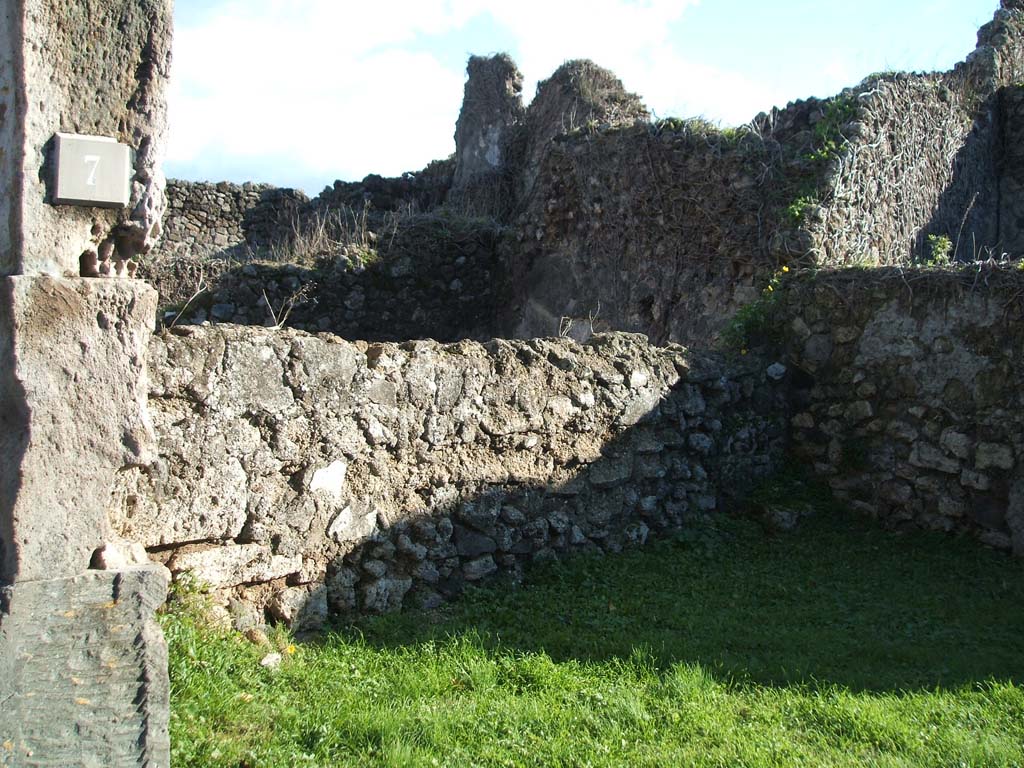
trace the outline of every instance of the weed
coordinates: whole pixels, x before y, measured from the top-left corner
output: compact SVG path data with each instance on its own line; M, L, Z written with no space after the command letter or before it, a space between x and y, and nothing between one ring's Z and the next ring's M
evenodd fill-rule
M771 278L758 299L739 308L722 332L720 338L721 347L744 355L751 347L765 343L778 343L782 336L782 330L778 323L777 311L780 293L779 288L784 277L791 270L786 266L782 266Z
M952 242L948 236L931 234L927 236L927 241L928 257L925 264L932 267L944 267L949 266L951 260L952 248Z
M823 117L814 125L815 147L808 156L810 160L824 164L838 156L847 142L842 130L844 126L855 118L857 113L857 107L855 99L850 96L838 96L828 102L825 108Z
M790 225L794 227L798 227L802 225L806 214L808 210L819 205L819 199L814 195L805 195L796 199L786 207L786 218Z

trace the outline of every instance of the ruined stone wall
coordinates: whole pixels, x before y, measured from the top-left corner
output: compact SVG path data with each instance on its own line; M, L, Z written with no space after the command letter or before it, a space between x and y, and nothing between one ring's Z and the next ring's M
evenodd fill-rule
M830 129L838 143L849 142L835 155L820 206L805 224L813 239L812 252L817 263L831 266L906 264L930 258L927 235L947 237L953 247L950 255L962 261L986 257L986 248L1002 251L999 223L999 164L1003 143L1000 115L1000 90L1024 78L1024 11L1003 9L979 32L977 49L951 72L938 75L888 75L869 79L843 96L853 113ZM1021 244L1007 243L1011 250Z
M922 270L843 271L790 282L778 314L770 321L774 329L785 329L792 365L802 373L794 377L792 439L794 454L827 478L837 496L891 526L909 525L971 534L992 545L1024 554L1024 397L1019 383L1024 380L1024 275L1019 269L976 266L957 273Z
M210 257L245 259L286 239L296 225L299 213L309 202L305 195L295 190L279 188L264 184L243 184L196 182L170 180L167 185L168 213L161 241L149 260L148 274L155 272L167 261L179 256L203 259Z
M672 121L611 131L580 132L551 142L530 205L517 222L517 241L510 249L512 284L518 289L506 327L517 336L552 335L571 322L570 333L588 333L591 327L642 332L655 340L707 345L738 307L756 298L764 281L780 264L799 255L800 243L785 217L786 191L801 159L796 147L810 148L811 134L795 129L818 107L810 103L795 104L777 123L780 137L786 131L787 148L770 132L739 131L725 135L700 121Z
M240 627L269 615L310 627L332 612L392 610L402 605L434 605L459 593L464 585L498 572L516 574L523 563L572 551L617 550L716 511L723 503L723 490L737 490L773 468L783 447L784 412L777 384L759 361L731 367L714 357L650 346L640 336L599 335L583 346L568 339L440 345L432 342L385 344L349 343L332 336L217 325L179 328L154 337L150 351L152 375L150 408L160 443L160 464L122 472L111 515L114 528L130 540L142 542L176 572L189 570L218 589Z
M452 341L466 338L484 340L500 335L499 310L506 303L507 279L499 248L502 231L491 222L434 215L405 216L379 231L366 230L352 242L331 244L331 253L302 263L237 262L220 259L171 258L147 267L147 276L161 295L162 321L168 325L196 324L208 321L255 325L282 325L310 331L328 331L350 339L397 341L418 338Z

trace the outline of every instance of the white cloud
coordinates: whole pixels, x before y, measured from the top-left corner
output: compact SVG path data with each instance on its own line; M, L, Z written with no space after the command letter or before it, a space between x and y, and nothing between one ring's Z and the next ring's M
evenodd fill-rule
M687 60L670 44L671 29L698 0L531 0L499 4L483 0L408 0L354 4L335 0L232 0L202 14L202 24L180 25L176 31L171 98L171 141L167 166L170 174L217 175L302 186L312 193L334 178L356 179L370 172L393 176L449 154L454 148L453 135L465 74L430 50L430 37L455 34L471 20L490 19L511 41L527 82L526 98L532 97L534 84L570 58L590 58L613 71L660 115L702 114L731 123L744 122L781 99L777 89L747 77Z

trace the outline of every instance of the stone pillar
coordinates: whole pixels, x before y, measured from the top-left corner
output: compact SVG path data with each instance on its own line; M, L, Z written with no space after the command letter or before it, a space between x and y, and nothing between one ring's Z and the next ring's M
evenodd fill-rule
M169 576L163 566L148 563L140 547L112 540L107 512L117 474L132 466L152 466L156 444L146 409L146 355L156 311L157 294L144 282L108 277L87 280L81 274L109 273L146 251L159 232L164 202L159 163L164 141L172 0L0 0L0 265L0 766L166 766L169 762L169 692L166 647L154 613L166 596ZM124 208L54 205L54 145L57 132L101 136L132 147L129 205Z
M172 0L0 0L0 190L0 275L45 273L60 276L79 276L81 256L86 253L130 259L148 250L158 235L163 211L165 182L160 169L166 133L166 100L163 93L169 76ZM133 148L135 155L129 207L123 209L53 206L54 135L59 132L111 137Z
M523 78L512 59L504 53L487 58L471 56L467 65L468 78L464 91L464 99L455 131L456 161L449 201L459 204L474 202L485 210L500 208L500 200L485 199L495 197L495 191L491 188L500 183L509 163L513 134L525 114L521 96Z

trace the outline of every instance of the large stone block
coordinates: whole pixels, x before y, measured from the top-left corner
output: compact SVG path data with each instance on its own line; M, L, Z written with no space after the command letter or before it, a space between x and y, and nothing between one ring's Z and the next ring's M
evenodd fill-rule
M80 258L85 251L105 255L113 251L126 259L148 249L159 232L164 207L164 180L159 168L165 144L166 124L166 88L169 78L172 0L0 0L0 190L0 274L80 274ZM53 205L54 136L58 132L108 136L136 150L128 208L110 209Z
M75 577L22 583L0 590L0 766L122 767L167 765L169 761L169 691L166 644L153 615L166 596L169 578L166 570L157 564L117 571L91 571Z
M146 410L147 388L146 355L156 308L156 293L142 282L132 281L10 277L0 279L0 583L71 576L88 569L93 552L110 536L107 512L116 474L127 466L149 466L155 458L155 439Z

